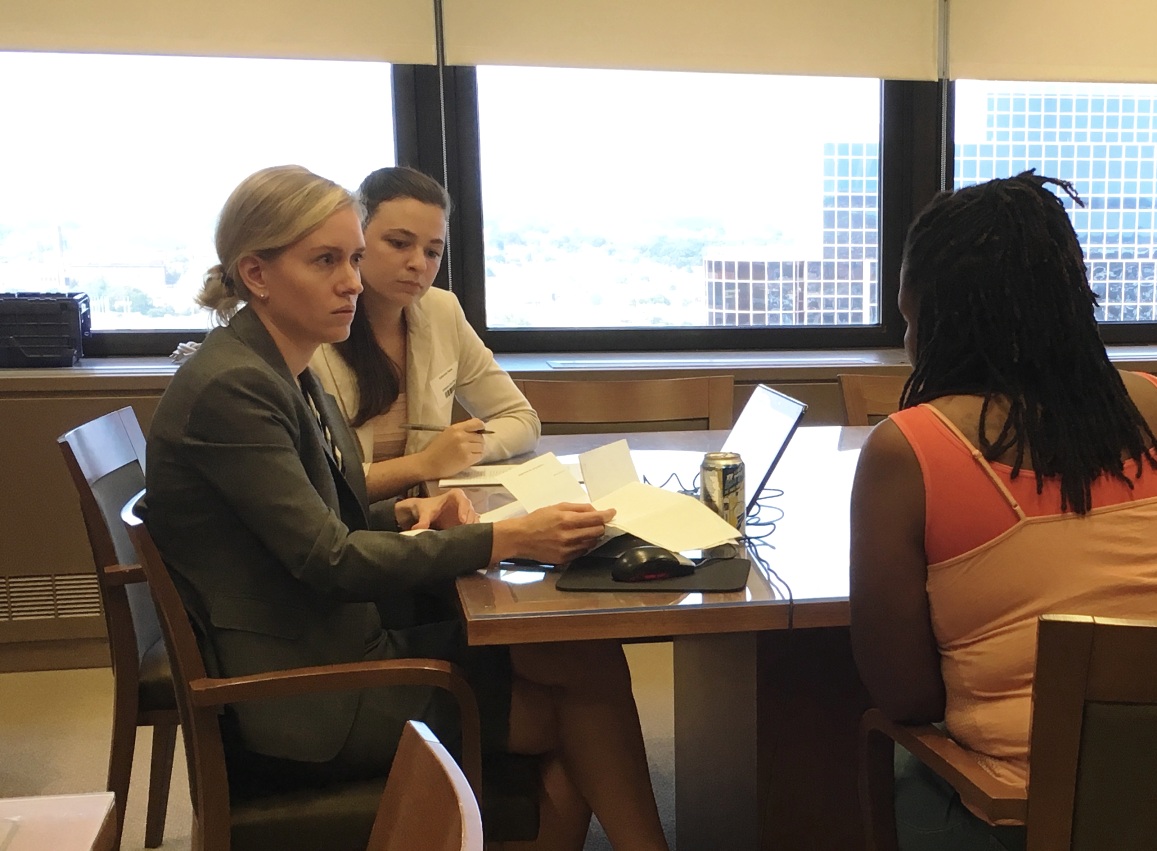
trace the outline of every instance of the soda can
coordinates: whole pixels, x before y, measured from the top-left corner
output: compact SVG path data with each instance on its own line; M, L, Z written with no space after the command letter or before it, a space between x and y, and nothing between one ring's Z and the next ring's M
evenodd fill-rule
M744 477L744 464L739 454L732 452L710 452L705 454L700 471L700 500L731 525L743 533L745 526L746 505Z

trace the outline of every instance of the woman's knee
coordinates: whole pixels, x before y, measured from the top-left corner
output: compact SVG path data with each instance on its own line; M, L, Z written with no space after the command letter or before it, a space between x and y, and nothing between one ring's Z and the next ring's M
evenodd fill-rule
M516 675L512 682L510 711L508 731L508 748L514 753L543 754L558 750L558 722L555 697L548 688L520 678Z
M630 673L620 643L611 641L589 641L520 646L511 647L511 662L515 675L544 686L566 689L577 687L589 689L621 688L630 686Z

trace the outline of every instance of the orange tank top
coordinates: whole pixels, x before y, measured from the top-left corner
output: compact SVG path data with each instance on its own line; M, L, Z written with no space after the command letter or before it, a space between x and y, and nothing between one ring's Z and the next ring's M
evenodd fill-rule
M939 647L946 698L945 720L949 733L998 780L1027 785L1032 678L1035 666L1037 617L1045 613L1087 614L1109 617L1153 617L1157 607L1157 474L1146 467L1133 490L1104 481L1093 484L1094 509L1084 516L1060 513L1056 482L1048 482L1038 498L1032 474L1010 481L1008 467L991 463L934 407L920 406L893 416L919 458L926 490L928 575L926 584L933 630Z
M941 418L931 405L922 405L893 414L890 418L905 436L921 466L925 492L925 548L928 564L936 563L968 551L994 538L1014 525L1017 516L993 489L990 479L972 457L973 445L957 438L956 429ZM1009 464L991 463L990 467L1027 515L1033 517L1060 513L1060 479L1046 479L1041 493L1037 494L1035 473L1024 470L1013 480ZM1149 474L1133 480L1133 488L1113 477L1104 477L1092 485L1092 505L1109 505L1157 495L1157 475ZM1157 386L1157 376L1141 373L1144 378ZM1126 476L1134 472L1130 461L1125 468Z

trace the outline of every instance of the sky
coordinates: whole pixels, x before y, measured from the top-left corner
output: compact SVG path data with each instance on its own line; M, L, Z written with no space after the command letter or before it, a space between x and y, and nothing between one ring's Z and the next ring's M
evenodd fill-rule
M657 232L682 220L713 219L738 240L783 230L787 239L819 227L824 141L879 141L879 80L772 77L751 75L483 67L478 72L483 189L488 216L514 223L544 220L594 231Z
M134 242L171 241L173 233L185 234L212 258L212 233L218 211L234 186L253 171L271 165L297 163L353 189L369 171L395 161L389 65L377 63L0 53L0 80L30 80L28 85L5 85L2 100L6 114L5 133L0 134L0 225L14 221L49 223L83 221L94 252L104 243L113 251L127 231Z

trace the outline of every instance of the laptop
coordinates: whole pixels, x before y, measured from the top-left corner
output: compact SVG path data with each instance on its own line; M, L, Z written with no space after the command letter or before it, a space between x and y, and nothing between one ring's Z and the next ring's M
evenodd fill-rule
M805 403L777 391L763 384L758 384L733 426L722 448L726 452L737 452L745 465L745 486L748 497L746 511L749 516L755 511L759 498L776 466L782 457L807 408Z

